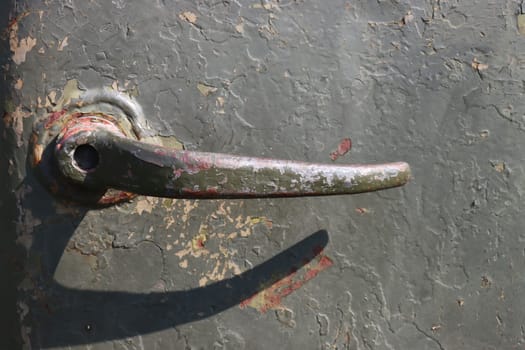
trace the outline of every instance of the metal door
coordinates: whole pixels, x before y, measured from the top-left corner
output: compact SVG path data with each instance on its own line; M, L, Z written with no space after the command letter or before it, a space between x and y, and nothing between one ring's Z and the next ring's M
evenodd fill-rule
M519 27L521 9L519 0L477 1L410 0L354 1L273 1L4 0L0 6L2 38L1 196L2 230L0 247L3 294L0 300L1 349L504 349L524 347L524 243L523 194L525 190L522 93L525 76L522 57L525 46ZM57 198L36 178L29 160L34 148L30 143L36 119L90 89L104 89L126 95L141 106L156 143L193 150L339 164L408 161L414 177L407 186L380 192L331 197L228 200L176 200L142 196L100 209Z

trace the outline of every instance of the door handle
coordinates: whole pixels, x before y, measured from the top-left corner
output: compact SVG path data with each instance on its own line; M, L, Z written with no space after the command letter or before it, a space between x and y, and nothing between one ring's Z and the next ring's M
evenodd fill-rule
M50 191L70 200L102 205L117 203L137 195L177 198L243 198L312 196L350 194L381 190L403 185L410 179L410 166L404 162L369 165L341 165L308 163L295 161L239 156L220 153L210 153L175 149L144 142L142 138L144 121L138 106L123 94L101 91L91 92L65 108L47 115L35 129L31 164L36 168L40 179Z

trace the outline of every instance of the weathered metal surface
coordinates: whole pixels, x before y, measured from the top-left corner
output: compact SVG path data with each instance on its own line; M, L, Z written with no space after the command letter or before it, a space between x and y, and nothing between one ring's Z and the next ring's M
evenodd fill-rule
M0 237L1 311L1 349L240 349L512 349L524 346L525 301L523 297L525 158L523 87L524 36L519 33L521 0L458 1L416 0L349 1L145 1L9 0L0 2L1 62L0 184L2 229ZM352 150L336 160L337 164L405 160L411 165L414 179L409 186L375 193L319 198L190 201L139 197L130 202L95 211L58 201L34 177L27 160L35 116L55 113L62 96L68 96L74 79L82 90L101 86L133 96L141 104L152 137L170 144L175 134L189 150L326 162L344 139L352 138Z
M109 115L56 112L50 116L36 133L48 133L52 124L63 126L58 135L43 138L53 140L43 146L38 141L33 145L32 162L46 185L55 193L62 189L60 193L69 199L92 204L106 204L130 198L130 193L171 198L241 198L314 196L361 193L401 186L407 182L410 176L410 169L407 163L394 163L371 165L331 165L262 158L236 156L219 153L211 153L179 150L145 143L130 137L119 125L118 121ZM124 191L117 193L106 193L108 189Z

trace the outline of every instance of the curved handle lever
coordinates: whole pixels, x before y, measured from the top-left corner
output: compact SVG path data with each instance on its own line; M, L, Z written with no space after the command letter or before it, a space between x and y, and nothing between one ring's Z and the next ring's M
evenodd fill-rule
M261 158L235 156L226 154L177 150L145 143L125 136L116 125L99 116L92 115L76 118L67 124L59 135L54 150L60 171L66 179L94 190L102 190L110 188L143 195L178 198L237 198L309 196L349 194L379 190L404 185L410 177L410 167L404 162L373 165L336 165L318 164Z
M35 126L29 160L37 175L46 188L54 194L72 201L98 205L109 205L127 200L138 194L163 197L182 198L241 198L311 196L349 194L379 190L404 185L410 178L410 166L403 162L373 165L349 165L317 164L283 160L236 156L218 153L209 153L179 150L145 142L152 134L139 104L124 94L109 90L95 89L82 92L71 88L65 91L60 103L54 111L41 117Z

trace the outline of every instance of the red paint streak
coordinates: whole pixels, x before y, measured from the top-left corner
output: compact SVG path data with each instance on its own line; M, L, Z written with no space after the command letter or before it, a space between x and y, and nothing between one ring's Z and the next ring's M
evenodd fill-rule
M123 135L122 131L118 127L118 126L111 121L98 116L89 114L75 113L68 117L72 118L64 125L56 146L58 150L66 140L76 134L81 133L98 131L101 127L105 130L119 135ZM50 121L47 122L52 124Z
M333 265L333 261L327 256L326 255L322 255L319 260L319 265L321 268L321 270L329 267Z
M350 138L346 138L342 140L338 146L337 150L333 152L330 154L330 158L334 161L339 158L339 157L344 155L351 149L352 145L351 139Z
M295 267L291 267L289 274L266 289L256 294L240 303L240 308L242 309L248 306L256 307L261 313L264 313L271 309L274 309L280 305L283 298L284 298L300 288L307 282L314 278L322 271L333 265L333 261L325 255L318 255L316 259L307 264L300 270ZM319 247L314 250L319 251Z
M213 187L209 186L206 189L206 193L211 194L218 194L219 192L219 191L217 187Z
M193 152L189 151L178 151L173 156L185 165L181 168L174 169L175 180L184 174L193 175L197 174L202 171L208 170L213 167L213 162L207 156L197 155ZM197 191L196 195L203 194L203 195L207 193L207 191ZM188 192L192 192L189 189Z
M305 277L308 281L309 280L315 277L323 270L333 265L333 262L329 257L322 255L318 262L318 266L309 270L305 273Z
M48 129L58 120L66 113L66 110L62 110L62 111L55 112L50 114L44 126L45 129Z

